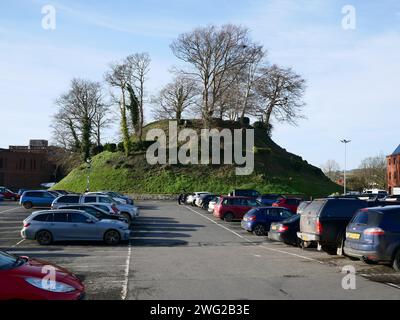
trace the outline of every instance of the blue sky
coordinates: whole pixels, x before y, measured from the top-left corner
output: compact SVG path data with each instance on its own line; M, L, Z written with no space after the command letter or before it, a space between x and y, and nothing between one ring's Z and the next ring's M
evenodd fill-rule
M398 87L400 74L400 2L396 0L370 1L289 0L239 1L215 0L190 1L186 0L80 1L0 0L0 147L26 144L30 138L51 138L50 115L55 112L54 101L67 88L72 77L81 77L101 81L109 63L135 52L149 52L152 62L148 90L149 94L154 93L170 80L169 68L179 63L169 50L169 45L179 34L195 27L210 24L236 23L249 27L253 38L267 49L269 61L293 68L307 80L306 107L304 111L307 119L301 121L297 127L281 124L277 125L273 135L274 140L289 151L300 155L312 164L319 166L329 159L334 159L343 165L343 146L339 141L340 137L352 139L348 153L349 168L356 168L363 158L381 153L390 154L400 142L398 131L400 91ZM50 3L56 8L57 20L56 30L48 31L41 28L41 7ZM341 25L343 15L341 11L344 5L353 5L356 10L357 24L355 30L344 30ZM118 136L117 127L107 131L107 140L114 141ZM151 113L147 111L147 121L151 121Z

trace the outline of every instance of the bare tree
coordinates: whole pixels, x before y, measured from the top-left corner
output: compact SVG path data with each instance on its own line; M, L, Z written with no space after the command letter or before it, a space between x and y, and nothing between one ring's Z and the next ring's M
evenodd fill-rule
M191 76L194 80L198 81L201 86L202 104L202 115L205 125L208 126L212 118L218 107L222 105L224 99L224 95L229 89L241 72L258 58L262 52L262 47L257 45L253 44L250 38L248 29L238 26L228 24L221 27L211 26L195 29L191 32L182 34L171 44L171 48L175 56L179 59L191 65L190 71L183 71L187 76Z
M301 76L297 74L290 68L282 68L276 65L273 65L269 67L262 67L259 71L261 75L257 80L257 83L255 89L259 97L259 101L257 106L254 111L254 115L258 116L265 124L270 125L272 117L281 122L287 122L296 126L298 119L304 117L301 112L304 106L303 97L305 89L305 81Z
M128 71L131 97L132 98L136 97L138 105L139 111L139 115L138 119L132 119L132 122L137 121L137 123L133 123L133 127L138 129L136 133L140 141L142 138L142 131L144 123L144 112L145 90L145 84L147 80L147 76L150 70L150 65L151 61L150 57L148 53L134 53L136 54L130 55L126 58L126 64L128 67L129 73Z
M126 92L129 84L130 74L130 69L127 65L125 61L119 63L114 63L110 65L110 69L105 75L105 81L112 87L117 88L120 92L119 107L121 124L120 125L122 138L124 144L125 154L128 155L131 150L131 143L126 110Z
M102 134L103 130L109 128L112 123L113 123L114 119L110 116L111 114L110 105L108 104L99 104L95 113L92 121L93 123L92 134L94 137L96 141L97 146L101 145L102 138Z
M188 108L196 103L196 97L198 96L199 90L195 81L183 76L177 76L173 81L165 86L160 92L158 96L152 99L152 102L154 106L153 111L154 117L157 119L172 119L181 120L183 112Z
M340 178L341 173L340 172L340 167L338 163L334 160L333 159L329 159L325 164L321 166L321 168L324 173L327 177L333 181L335 181L339 178Z
M83 158L87 159L90 155L92 132L94 126L93 121L99 109L104 107L102 88L100 83L87 80L79 79L74 78L71 82L71 88L56 100L56 105L60 108L54 116L55 121L53 125L53 130L57 140L64 145L71 144L82 152ZM61 137L64 133L67 137ZM99 132L102 128L98 128Z

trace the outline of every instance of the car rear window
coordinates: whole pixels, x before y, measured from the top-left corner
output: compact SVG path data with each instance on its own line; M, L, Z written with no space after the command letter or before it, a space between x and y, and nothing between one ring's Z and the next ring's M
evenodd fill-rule
M84 202L87 203L93 203L97 202L97 197L95 196L87 196L84 198Z
M25 195L27 197L42 197L42 193L40 192L26 192Z
M49 220L49 218L50 214L40 214L33 218L33 221L37 221L44 222Z
M57 203L79 203L79 196L64 196L60 197L57 201Z
M58 212L60 213L55 213L53 214L53 218L54 222L68 222L68 214L66 213L62 213Z
M351 223L362 225L371 226L378 226L382 218L382 214L376 211L370 211L372 210L364 211L358 211L357 213L352 220Z

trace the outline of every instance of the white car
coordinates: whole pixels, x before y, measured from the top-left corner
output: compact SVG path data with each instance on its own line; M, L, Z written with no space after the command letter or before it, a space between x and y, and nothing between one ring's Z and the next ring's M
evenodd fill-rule
M196 192L188 196L187 201L187 203L193 205L191 206L197 205L196 202L198 199L200 195L207 194L212 194L209 192Z
M208 212L213 213L215 205L217 204L220 198L218 197L215 198L215 199L209 202L208 208Z

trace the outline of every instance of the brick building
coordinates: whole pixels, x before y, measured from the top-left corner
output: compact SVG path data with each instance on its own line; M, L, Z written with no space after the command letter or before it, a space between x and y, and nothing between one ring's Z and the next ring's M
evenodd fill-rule
M39 188L41 183L50 182L54 180L54 175L56 167L51 161L49 157L51 150L46 140L30 140L29 146L10 146L9 149L0 149L0 186L5 186L12 189L27 188Z
M393 188L398 187L400 187L400 144L396 149L391 155L387 156L387 182L389 194L393 194Z

